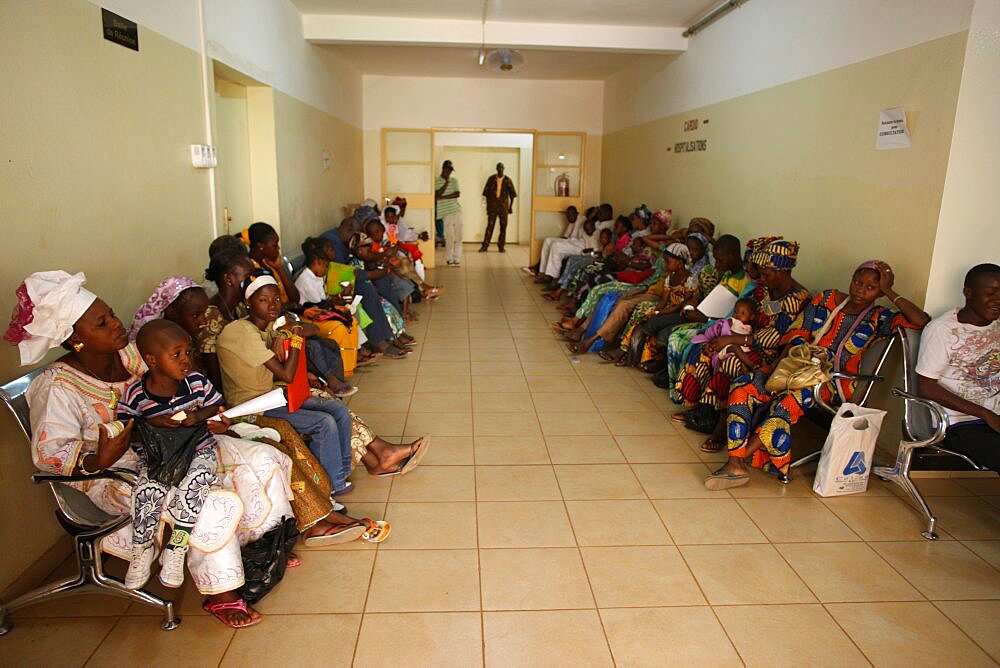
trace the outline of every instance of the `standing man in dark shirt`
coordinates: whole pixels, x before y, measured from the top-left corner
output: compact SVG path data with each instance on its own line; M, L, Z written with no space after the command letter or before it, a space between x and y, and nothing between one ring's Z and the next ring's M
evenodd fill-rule
M495 224L498 217L500 221L500 229L497 241L498 252L505 253L506 231L509 214L513 213L513 202L517 194L511 179L504 175L504 163L496 163L496 175L491 175L487 180L482 193L486 200L486 207L488 220L482 244L478 252L487 252L492 238Z

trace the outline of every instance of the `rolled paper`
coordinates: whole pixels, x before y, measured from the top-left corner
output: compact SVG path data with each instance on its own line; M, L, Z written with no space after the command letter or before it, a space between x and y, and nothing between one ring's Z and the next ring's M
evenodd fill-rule
M222 414L231 419L233 418L262 413L268 410L280 407L287 405L287 400L282 389L276 387L276 389L243 403L225 410ZM209 420L220 421L220 416L212 416Z
M180 422L184 421L187 417L186 412L182 410L172 416L171 420L175 421Z
M273 324L273 328L276 329L283 327L286 324L287 320L285 316L281 316L275 320Z

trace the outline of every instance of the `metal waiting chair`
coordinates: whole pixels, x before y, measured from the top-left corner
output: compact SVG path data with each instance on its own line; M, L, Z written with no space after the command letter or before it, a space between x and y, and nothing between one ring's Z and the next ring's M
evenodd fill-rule
M106 478L112 478L134 486L136 478L132 471L121 469L107 469L97 474L88 476L73 475L69 476L38 472L31 476L34 483L48 483L57 502L56 519L74 540L78 569L77 574L41 586L9 602L0 601L0 636L7 634L13 626L7 616L14 611L34 604L75 595L92 594L110 595L135 601L161 609L165 615L160 627L167 631L177 628L181 621L175 610L174 603L160 598L144 590L129 590L122 581L104 572L100 546L101 540L129 523L131 519L129 515L111 515L98 508L87 495L66 483ZM32 441L25 394L31 381L40 374L42 370L36 370L0 387L0 401L9 409L27 443Z
M961 459L973 469L978 471L987 470L965 455L937 446L945 437L948 424L946 410L936 402L917 396L916 360L919 347L920 332L900 330L904 368L904 389L894 388L893 393L904 400L903 434L905 439L900 442L894 467L881 466L873 467L873 473L882 479L899 485L923 514L927 522L927 527L920 535L929 540L935 540L939 537L935 530L937 521L924 498L914 484L910 476L914 455L923 450L929 450Z
M866 406L876 383L884 381L884 377L879 375L889 355L901 336L897 334L892 336L882 337L875 340L864 353L859 369L862 373L850 374L843 372L835 372L831 375L834 380L852 380L856 382L855 389L850 401L860 406ZM835 395L833 403L828 403L824 400L820 391L821 384L814 387L815 404L806 416L828 425L841 405L847 401L842 392L840 383L834 382ZM790 465L790 471L818 459L821 454L821 449L793 461ZM780 481L787 484L790 480L790 476L783 476Z

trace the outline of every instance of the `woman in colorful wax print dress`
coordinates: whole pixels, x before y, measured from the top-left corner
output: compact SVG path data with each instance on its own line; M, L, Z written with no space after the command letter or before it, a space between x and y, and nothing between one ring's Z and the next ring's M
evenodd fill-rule
M124 326L107 304L83 287L86 279L82 273L71 275L61 270L31 274L17 290L19 304L5 339L19 345L22 364L37 364L50 349L62 345L70 352L46 368L30 385L27 394L32 432L32 458L39 470L66 475L92 475L111 467L135 470L138 459L129 447L133 422L128 422L120 433L110 430L117 404L125 389L144 375L146 368ZM262 617L236 593L245 582L240 547L257 539L278 524L283 516L291 517L288 458L267 445L250 443L236 447L237 440L219 436L220 488L210 491L190 537L187 564L195 586L206 598L203 608L228 626L239 628L258 623ZM75 484L102 510L115 516L130 513L131 487L114 479L101 479ZM131 550L131 523L102 541L102 551L128 560Z
M812 300L780 338L781 354L774 364L794 346L812 341L817 333L822 333L816 345L826 349L835 371L857 372L865 350L878 338L889 336L900 327L921 329L931 318L917 306L893 290L894 277L892 269L885 262L872 260L864 263L854 271L848 293L833 289L824 291ZM813 387L770 393L764 388L773 365L735 379L728 396L727 441L729 459L726 464L708 477L704 485L711 490L722 490L749 483L748 456L752 467L761 468L782 478L786 476L791 459L791 428L815 402ZM855 386L848 381L830 381L821 387L822 396L829 401L835 390L833 382L839 382L844 397L851 398ZM715 340L720 345L749 342L746 337L729 337L728 341ZM900 310L894 311L875 303L882 295ZM763 419L755 419L762 412Z

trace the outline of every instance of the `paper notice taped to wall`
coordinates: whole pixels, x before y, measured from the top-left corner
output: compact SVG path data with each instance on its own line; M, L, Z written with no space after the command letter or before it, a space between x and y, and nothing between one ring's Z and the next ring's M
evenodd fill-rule
M905 108L898 107L890 109L879 111L879 118L876 142L876 150L907 148L911 146L911 142L906 120Z

